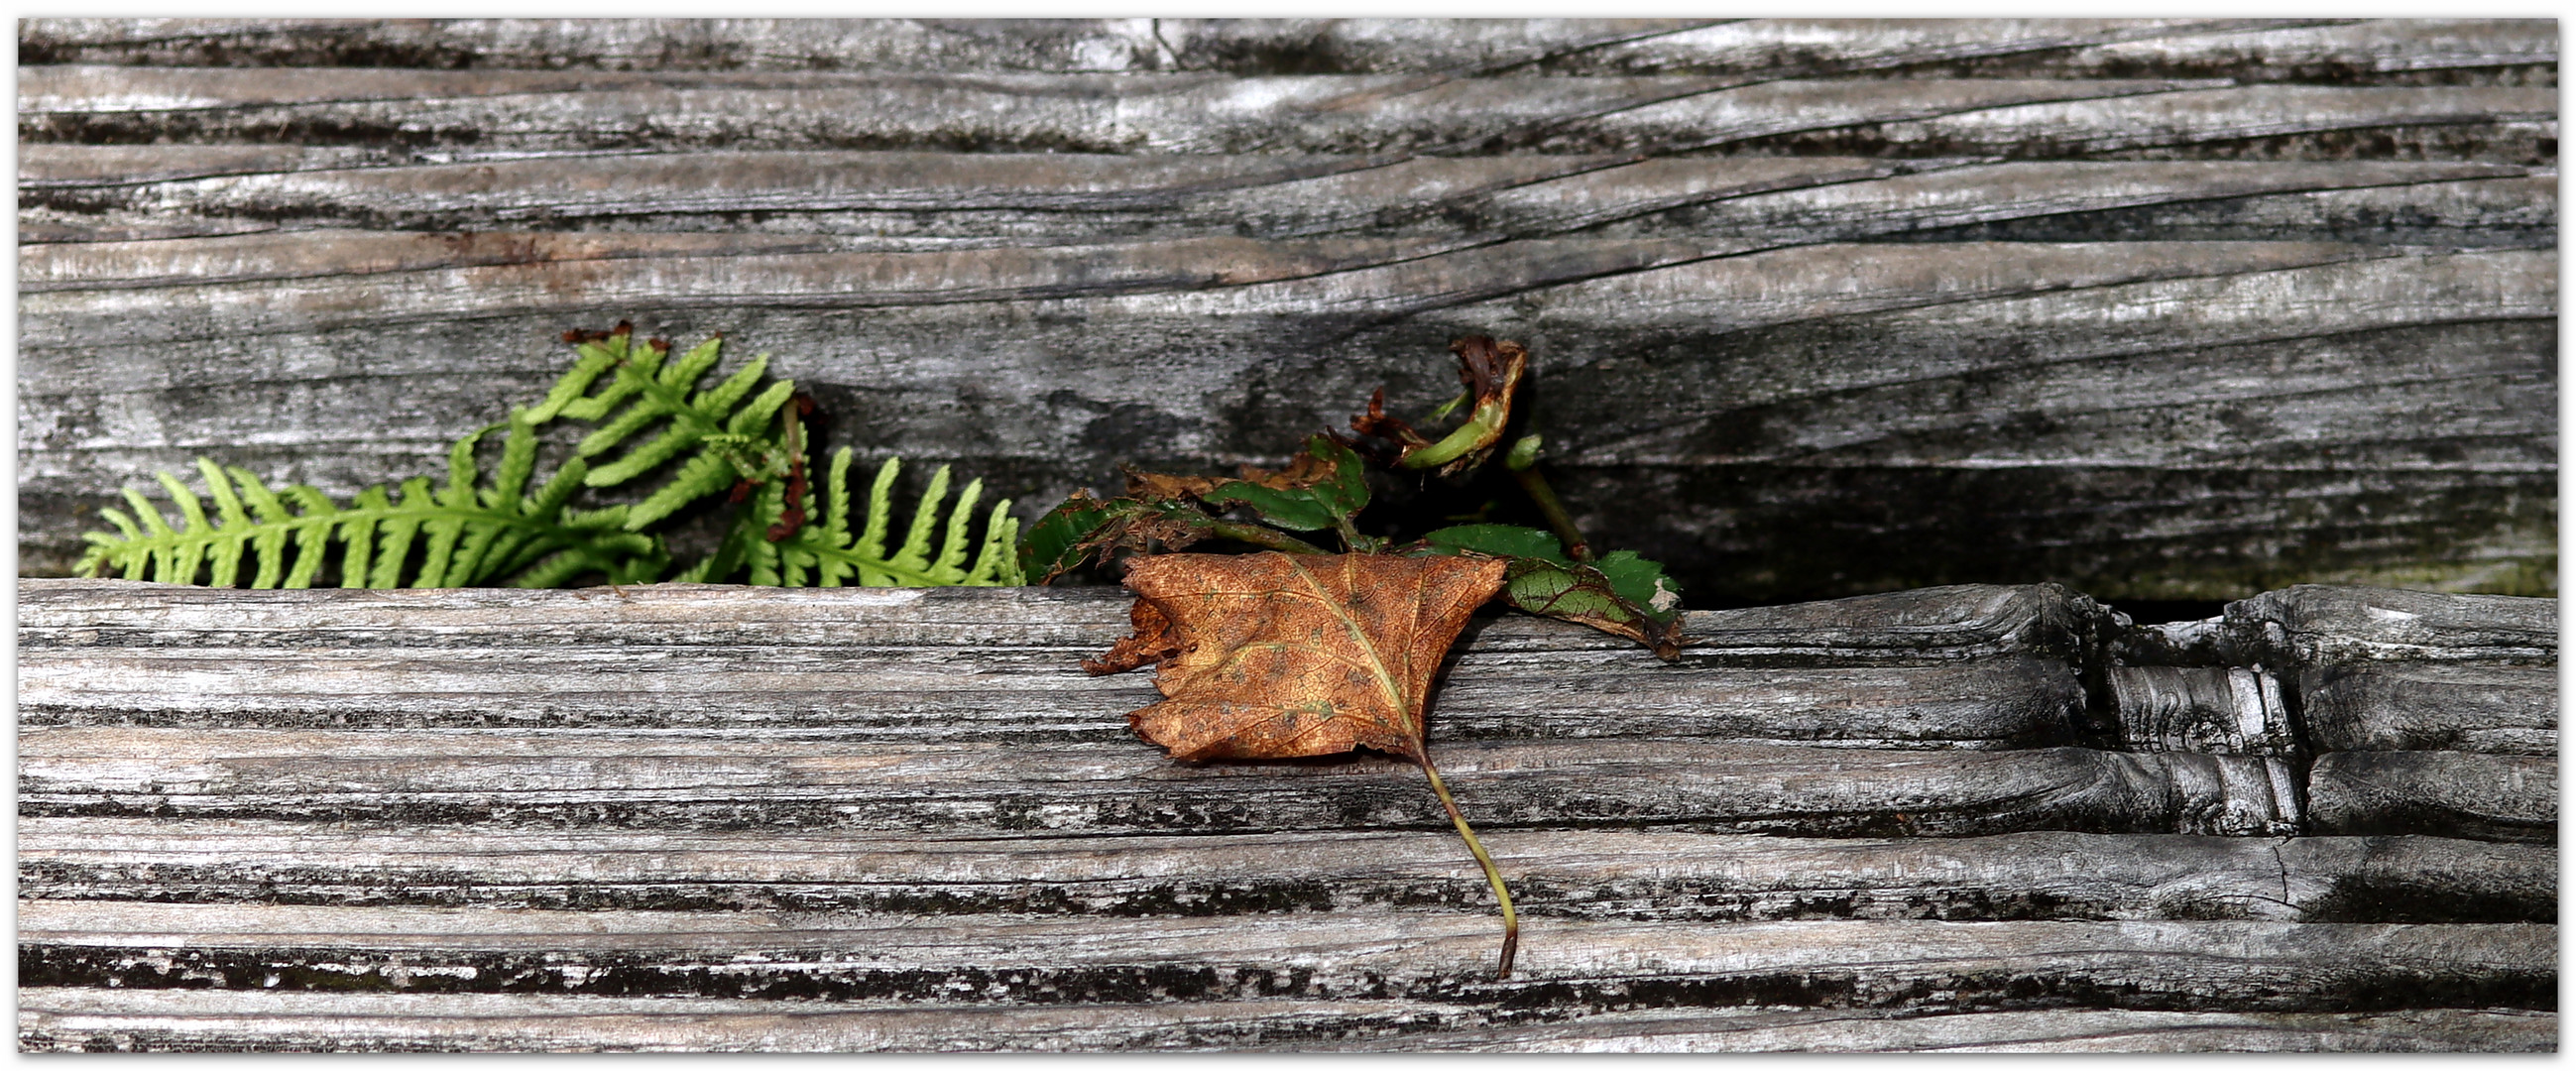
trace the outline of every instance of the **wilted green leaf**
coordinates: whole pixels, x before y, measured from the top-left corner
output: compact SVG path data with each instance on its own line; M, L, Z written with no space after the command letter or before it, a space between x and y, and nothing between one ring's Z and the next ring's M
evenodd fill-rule
M1612 557L1622 559L1617 567L1627 586L1592 564L1565 565L1538 558L1512 558L1504 594L1515 607L1531 613L1578 623L1641 642L1664 659L1676 658L1681 641L1678 595L1660 574L1660 565L1621 551ZM1645 601L1630 598L1627 590L1636 590L1642 576Z
M1096 533L1113 519L1114 513L1109 504L1078 492L1045 515L1030 528L1019 549L1022 573L1034 583L1044 583L1081 565L1093 548L1088 544Z
M1219 507L1238 504L1249 507L1269 523L1292 530L1311 531L1338 527L1342 520L1359 512L1369 503L1364 464L1357 454L1328 436L1318 434L1308 439L1303 459L1278 475L1226 481L1199 496L1202 501Z

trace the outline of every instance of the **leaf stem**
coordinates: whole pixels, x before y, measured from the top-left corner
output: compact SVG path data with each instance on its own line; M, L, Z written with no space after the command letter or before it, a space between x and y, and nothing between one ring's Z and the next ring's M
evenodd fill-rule
M1500 981L1510 977L1519 938L1519 924L1513 903L1499 871L1462 814L1425 750L1417 757L1430 785L1451 818L1455 827L1483 871L1498 899L1504 923L1504 936L1496 977Z
M1542 474L1533 466L1513 469L1512 475L1533 501L1563 544L1568 555L1577 562L1592 562L1594 555L1588 543Z
M1211 518L1202 525L1204 531L1213 536L1227 538L1286 553L1323 555L1331 552L1265 526Z

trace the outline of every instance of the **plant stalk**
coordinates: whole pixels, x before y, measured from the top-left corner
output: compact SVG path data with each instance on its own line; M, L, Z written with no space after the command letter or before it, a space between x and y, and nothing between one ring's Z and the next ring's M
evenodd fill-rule
M1452 819L1456 829L1482 869L1498 899L1504 924L1504 935L1496 978L1502 981L1510 977L1519 938L1519 925L1514 905L1499 871L1464 817L1428 756L1427 750L1416 756L1432 788Z
M1533 467L1513 468L1512 475L1536 505L1564 546L1568 555L1577 562L1592 562L1595 554L1542 474Z

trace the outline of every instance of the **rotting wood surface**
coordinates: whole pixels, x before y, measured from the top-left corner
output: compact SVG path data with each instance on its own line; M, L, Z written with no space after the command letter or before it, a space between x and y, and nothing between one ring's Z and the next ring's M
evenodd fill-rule
M2551 21L2279 19L1840 21L53 20L20 25L21 568L59 576L117 487L206 454L333 493L440 468L448 443L551 382L561 330L633 319L649 334L725 333L813 391L832 422L825 445L959 466L1035 510L1078 486L1114 486L1117 464L1214 468L1275 459L1384 384L1399 411L1446 397L1445 343L1467 332L1524 340L1535 355L1532 417L1570 507L1600 542L1655 556L1708 606L1959 582L2061 579L2103 598L2224 599L2302 581L2369 581L2529 595L2555 592L2556 33Z
M109 581L20 581L20 1034L22 1048L503 1050L1384 1049L2077 1049L2544 1050L2556 1047L2555 693L2531 685L2465 708L2444 690L2549 672L2556 655L2548 601L2309 585L2239 602L2208 622L2142 627L2063 587L1958 587L1687 615L1685 657L1669 664L1589 629L1518 616L1480 618L1455 650L1430 714L1430 744L1528 915L1515 978L1492 981L1490 895L1409 766L1371 755L1267 764L1175 764L1127 734L1121 715L1154 694L1142 680L1086 676L1077 662L1127 631L1124 599L1084 589L782 590L670 585L610 589L248 592ZM2331 708L2339 720L2304 729L2280 710Z

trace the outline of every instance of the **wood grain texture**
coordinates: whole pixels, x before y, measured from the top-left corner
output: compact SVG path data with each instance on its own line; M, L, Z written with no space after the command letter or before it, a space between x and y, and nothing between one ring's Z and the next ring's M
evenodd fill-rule
M110 581L21 581L20 875L22 1046L211 1049L1676 1048L2534 1048L2552 998L2557 852L2513 803L2461 799L2459 769L2353 767L2348 755L2512 760L2454 752L2330 753L2306 786L2293 756L2095 750L2009 736L2019 687L2054 731L2086 733L2110 680L2225 671L2104 666L2127 651L2121 617L2060 587L1966 587L1688 615L1685 660L1669 667L1591 631L1509 616L1481 623L1452 660L1432 746L1530 917L1520 978L1491 982L1489 897L1414 771L1384 758L1192 767L1121 736L1117 713L1151 697L1134 682L1077 677L1071 663L1122 631L1124 599L1103 590L781 590L651 585L613 591L234 591ZM2512 601L2429 596L2409 605L2434 623L2511 616ZM2554 779L2554 762L2529 758L2520 777ZM2234 744L2185 732L2163 747Z
M2445 750L2554 756L2558 751L2559 683L2556 667L2490 667L2398 664L2315 671L2302 686L2304 721L2317 747L2329 750Z
M2418 591L2344 586L2304 585L2231 603L2224 621L2240 650L2274 664L2312 669L2385 662L2452 664L2554 665L2558 648L2558 606L2555 600L2485 596L2452 597Z
M1381 19L1285 20L764 20L485 20L73 19L30 19L21 31L22 63L176 66L384 66L646 70L776 70L872 68L942 72L1003 70L1072 71L1207 70L1231 73L1495 73L1516 70L1555 75L1671 73L1776 77L1777 72L1910 74L1925 69L2017 70L2067 78L2136 73L2346 83L2547 79L2553 74L2557 40L2547 20L2424 19L2420 20L2283 19L1747 20L1561 19L1472 21Z
M2555 755L2503 755L2448 751L2344 751L2320 756L2311 771L2308 792L2315 831L2332 834L2382 834L2437 829L2457 835L2509 841L2556 841L2558 811L2558 764Z
M1363 1000L1029 1006L775 1002L677 998L560 997L519 995L333 995L228 991L23 989L19 1015L21 1045L31 1051L950 1051L1325 1050L1334 1048L1589 1052L1666 1051L2556 1051L2555 1013L2505 1009L2327 1013L2279 1013L2074 1010L1921 1014L1865 1010L1675 1009L1607 1013L1555 1020L1424 1002Z
M1818 245L1714 259L1686 240L1532 239L1367 268L1369 244L1258 248L1214 237L1174 247L609 257L363 274L28 293L21 302L29 360L20 373L30 566L68 556L83 495L205 451L337 494L432 467L455 427L542 390L559 360L551 337L600 304L702 305L645 325L687 338L721 330L777 355L776 369L812 389L856 448L958 463L1035 501L1112 480L1115 465L1257 461L1311 428L1335 425L1380 382L1404 404L1435 389L1436 349L1455 332L1492 329L1530 340L1542 362L1534 426L1548 437L1578 518L1608 539L1672 562L1692 591L1783 595L1836 567L1855 588L1977 577L2014 555L2062 575L2105 574L2113 598L2207 590L2222 560L2249 582L2333 569L2390 575L2376 550L2396 533L2486 532L2467 573L2501 582L2543 562L2554 424L2523 401L2548 384L2553 294L2546 255L2511 251L2392 257L2373 247L2294 243ZM397 409L320 402L358 387L402 393ZM2405 442L2352 441L2343 428L2425 425ZM1878 560L1886 583L1864 584L1835 562ZM2297 548L2246 533L2261 525L2309 532ZM1062 353L1103 354L1065 387ZM1876 489L1858 526L1846 491L1855 480ZM867 304L865 332L824 305ZM456 353L475 353L482 375L450 375ZM1806 354L1787 365L1738 358L1746 351ZM363 258L399 266L406 253L392 244ZM1345 334L1355 312L1389 325ZM1658 510L1605 510L1643 494ZM2286 490L2344 472L2316 494Z
M726 151L648 156L566 156L439 164L393 164L346 149L217 145L33 146L22 156L22 222L44 243L343 228L399 231L682 232L708 240L771 234L804 236L810 250L1100 242L1104 238L1424 236L1476 243L1559 234L1724 238L1743 248L1872 238L1942 236L1966 226L2079 236L2153 213L2154 229L2196 239L2255 238L2462 246L2547 243L2555 231L2545 179L2513 165L2398 161L2346 163L1885 161L1851 157L1752 158L1711 162L1660 158L1229 156ZM176 281L180 265L117 250L38 249L30 283L60 288L100 276L133 284L157 269ZM98 272L90 257L130 266Z
M20 23L20 567L60 576L116 487L206 455L335 494L443 467L447 444L552 382L568 327L729 338L821 402L820 445L981 477L1026 516L1128 464L1187 472L1269 461L1384 387L1400 412L1446 400L1448 339L1475 332L1525 341L1551 477L1595 541L1664 560L1698 607L1672 666L1594 633L1506 616L1477 621L1451 657L1431 715L1432 748L1532 918L1519 979L1491 981L1492 902L1416 772L1376 758L1235 767L1164 763L1122 725L1151 687L1072 669L1126 629L1112 591L237 592L37 579L19 589L21 1047L46 1050L2517 1050L2555 1049L2555 603L2309 584L2556 593L2557 24L2544 20L1149 20L30 20ZM2095 599L2239 600L2213 621L2139 627ZM1380 499L1432 516L1477 513L1487 489L1385 484Z
M2554 999L2554 927L2233 922L1963 923L1901 921L1749 923L1719 927L1533 919L1525 929L1523 974L1499 983L1490 977L1490 921L1461 915L1410 915L1398 933L1382 923L1323 913L1219 919L992 919L925 928L903 919L841 914L557 912L22 901L23 984L180 988L886 999L959 999L996 1003L1357 997L1589 1004L1607 997L1678 1004L1791 1003L1813 1006L1977 1009L2046 1006L2053 991L2097 1006L2202 1010L2373 1010L2421 1005L2429 986L2470 1004L2545 1009Z
M1601 540L1665 558L1695 599L1738 605L1959 581L2065 578L2108 598L2226 598L2299 581L2378 582L2538 594L2554 591L2555 32L2545 20L1071 20L1067 21L51 20L21 26L22 80L22 568L63 573L107 488L208 452L338 494L434 465L445 443L548 380L561 330L633 318L671 334L722 332L781 356L863 454L959 463L1034 508L1130 463L1206 468L1268 458L1385 384L1403 408L1437 401L1440 347L1461 332L1522 337L1539 357L1535 414L1576 511ZM2351 249L2323 260L2245 258L2246 243ZM2388 253L2386 281L2300 287Z
M918 915L1232 916L1287 911L1379 912L1390 905L1473 911L1487 896L1482 878L1451 839L1435 832L1337 832L1003 839L771 830L712 832L500 828L382 823L329 826L262 820L31 818L20 823L20 894L28 899L575 910L836 910ZM1487 837L1524 914L1543 917L1714 922L1853 919L2022 920L2262 919L2311 922L2548 922L2556 912L2555 847L2418 836L2273 840L2179 835L2024 833L1984 837L1839 840L1611 830L1517 830Z

